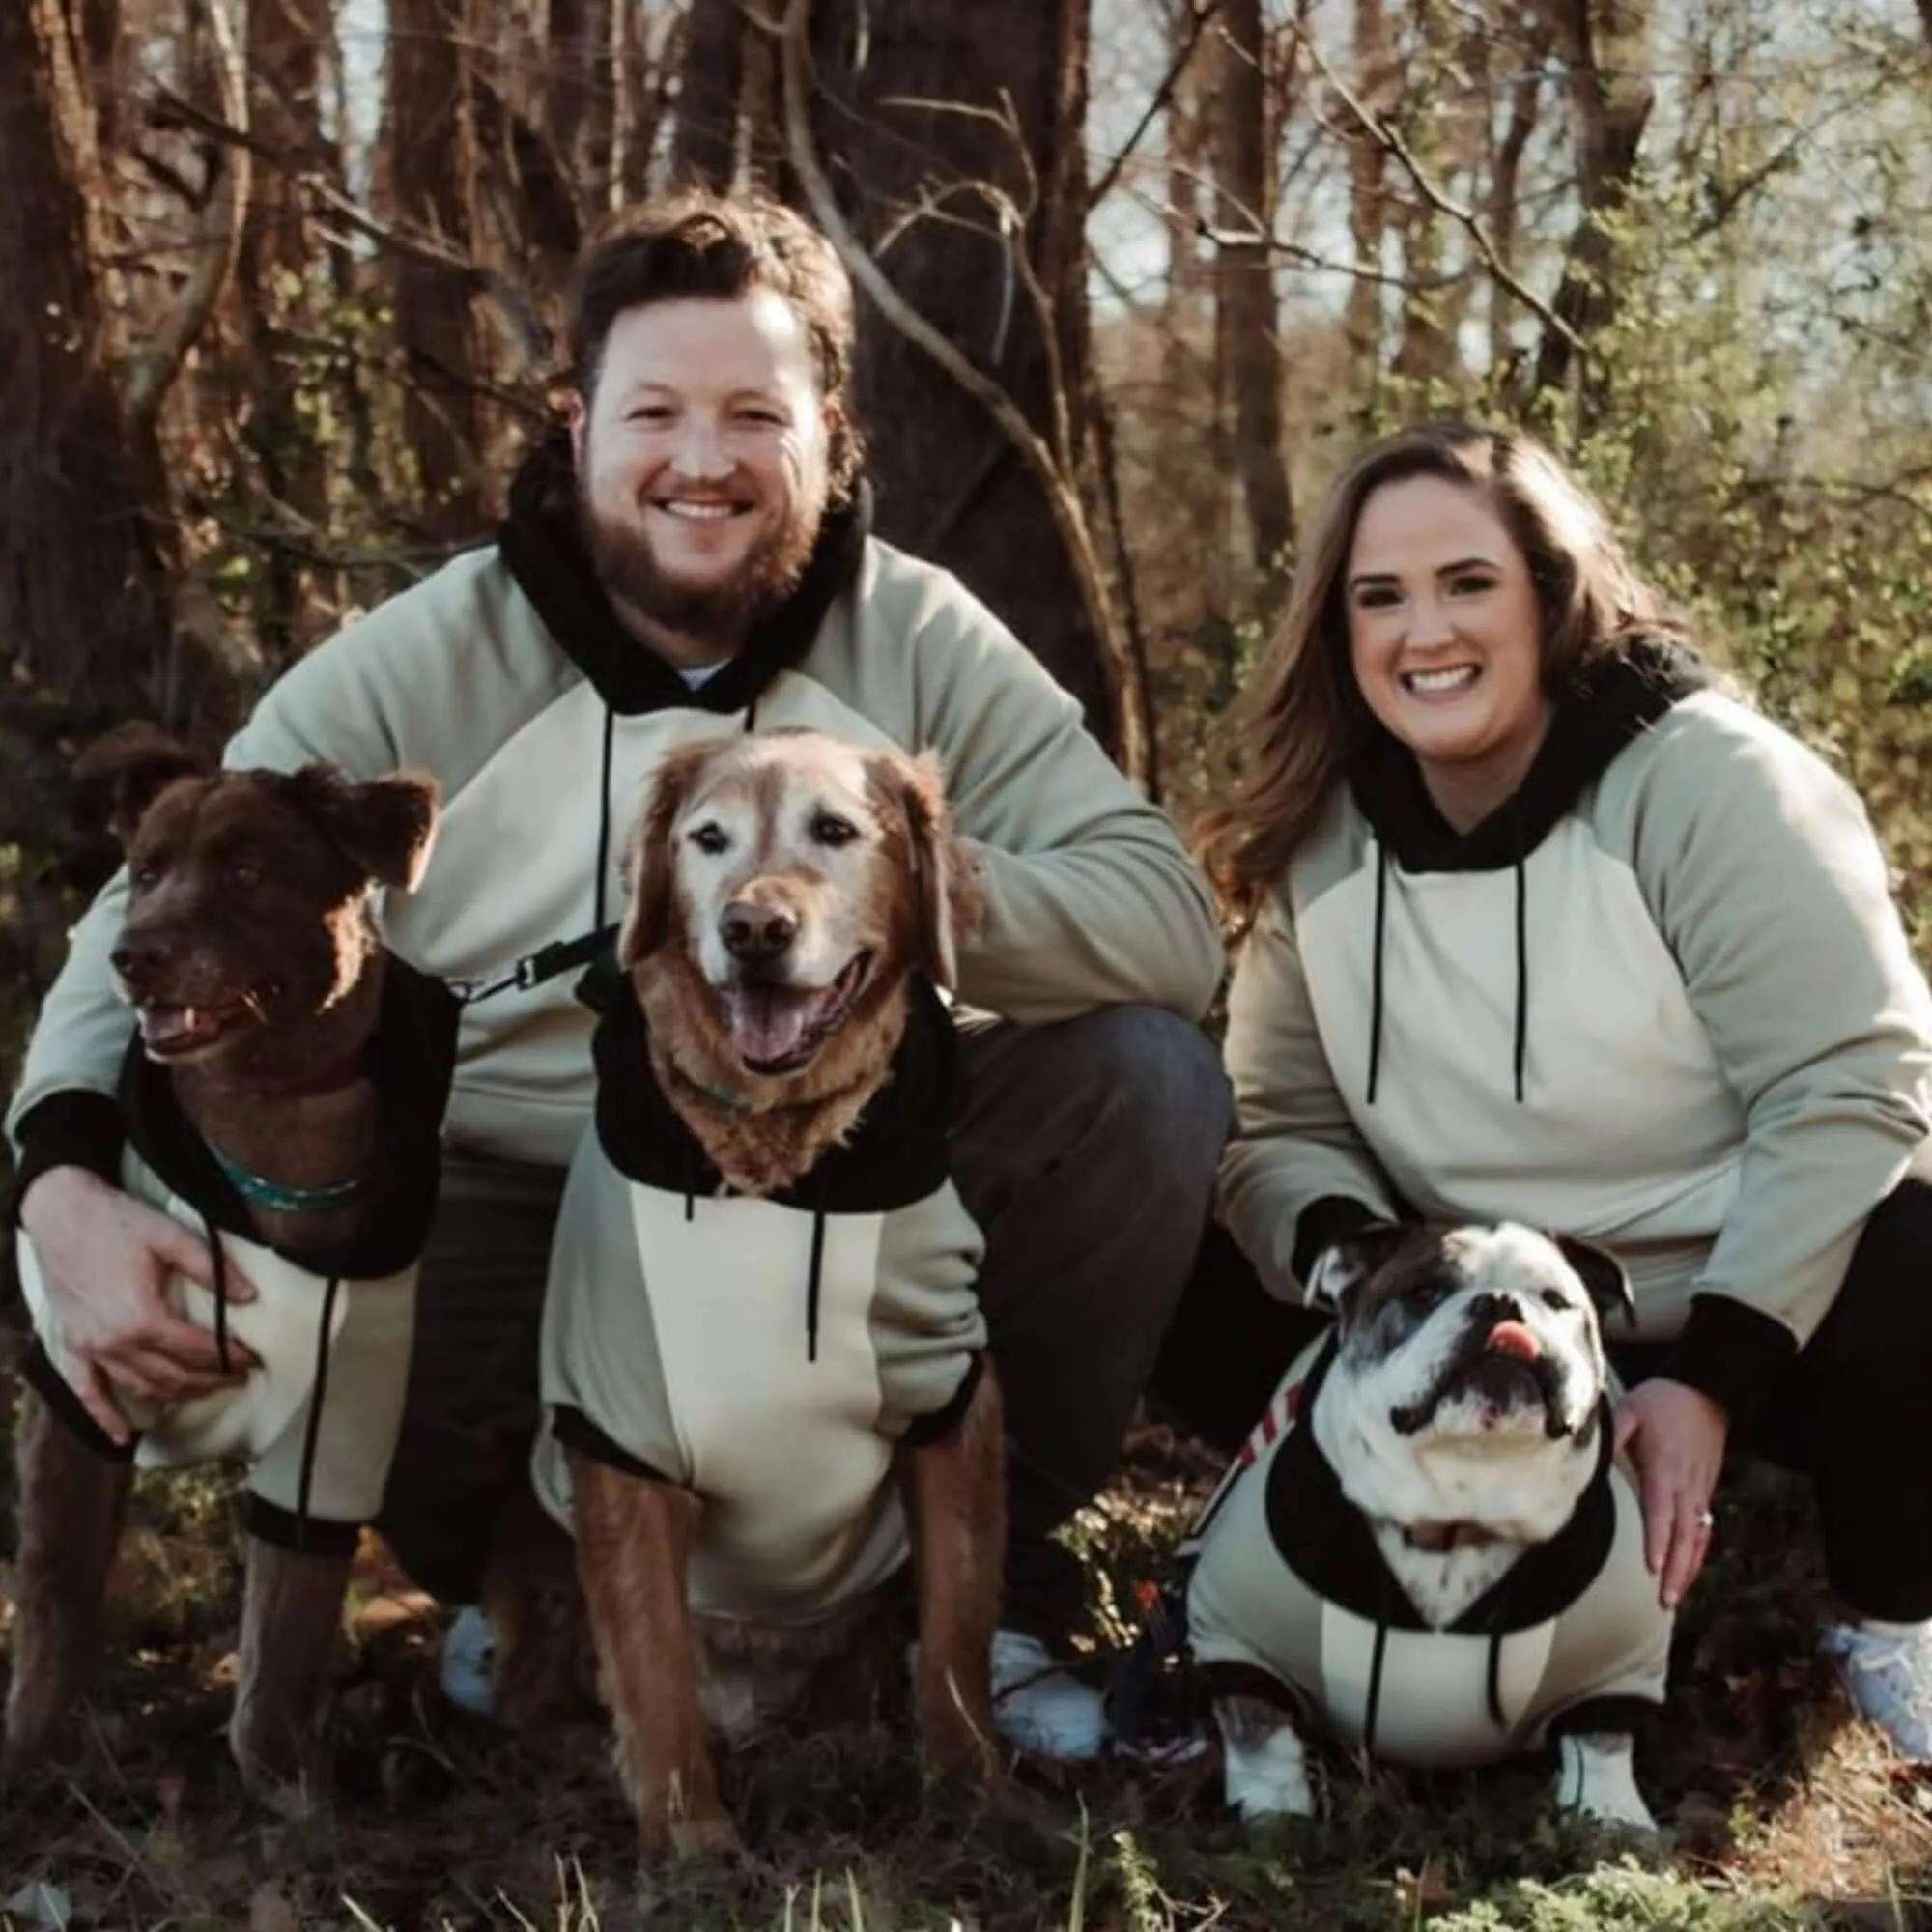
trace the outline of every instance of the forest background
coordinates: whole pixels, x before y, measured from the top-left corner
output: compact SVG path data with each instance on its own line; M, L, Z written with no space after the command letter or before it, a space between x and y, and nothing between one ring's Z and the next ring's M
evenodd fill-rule
M1446 411L1533 426L1591 478L1638 555L1764 703L1842 765L1870 804L1922 952L1932 927L1932 0L0 0L0 1070L8 1074L104 846L71 812L67 766L94 731L141 715L217 743L266 683L324 636L491 531L516 453L550 419L560 288L574 249L602 213L674 181L766 184L834 231L865 294L859 393L884 536L956 569L1071 691L1126 768L1184 819L1230 782L1230 714L1293 564L1300 515L1362 439ZM1663 1776L1690 1861L1552 1882L1577 1861L1458 1797L1438 1829L1382 1786L1361 1788L1317 1854L1256 1859L1194 1787L1130 1777L1008 1836L999 1861L966 1867L902 1807L896 1863L832 1837L823 1766L798 1774L827 1806L800 1854L656 1922L789 1924L770 1899L829 1924L1517 1924L1916 1922L1932 1850L1923 1803L1838 1729L1803 1655L1802 1498L1753 1497L1722 1591L1757 1618L1688 1631L1692 1730ZM382 1924L619 1923L611 1813L499 1815L525 1786L494 1744L423 1719L422 1765L371 1743L374 1813L328 1850L229 1834L211 1728L228 1617L224 1502L157 1486L128 1603L152 1660L126 1695L176 1715L189 1782L127 1737L118 1782L43 1795L29 1843L0 1844L0 1912L25 1923ZM1129 1482L1085 1525L1106 1624L1202 1466L1155 1429ZM357 1623L359 1683L373 1739L427 1640L405 1617ZM893 1765L853 1748L829 1783L906 1806ZM235 1865L216 1882L180 1877L214 1840Z

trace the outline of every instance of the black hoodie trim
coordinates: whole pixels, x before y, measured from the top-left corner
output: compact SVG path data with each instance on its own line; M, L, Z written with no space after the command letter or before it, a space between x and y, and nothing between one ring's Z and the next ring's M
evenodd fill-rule
M962 1423L982 1378L986 1365L985 1350L972 1352L953 1393L940 1408L913 1418L901 1434L899 1440L904 1447L917 1448L937 1442L952 1435Z
M1711 1292L1693 1293L1686 1324L1668 1350L1658 1373L1698 1390L1724 1409L1733 1440L1747 1435L1772 1395L1777 1380L1798 1353L1799 1345L1793 1333L1775 1318L1736 1298Z
M557 1441L566 1448L637 1480L678 1487L663 1471L632 1455L597 1425L579 1407L567 1404L553 1404L550 1409L553 1432Z
M368 1047L369 1070L378 1094L378 1138L357 1236L337 1250L276 1247L284 1259L315 1276L368 1280L397 1274L420 1259L434 1215L440 1176L441 1127L454 1069L460 1006L447 985L390 954L385 961L382 1009ZM177 1101L171 1072L146 1055L137 1030L130 1041L122 1068L121 1104L130 1147L169 1189L194 1207L213 1227L258 1242L261 1238L250 1207L230 1182Z
M53 1168L71 1165L86 1169L119 1186L125 1132L119 1102L112 1096L88 1088L60 1090L45 1096L23 1117L17 1128L18 1156L7 1207L8 1223L17 1229L20 1205L34 1181Z
M1532 853L1617 754L1682 700L1707 687L1710 675L1694 651L1672 640L1645 639L1589 667L1557 704L1548 733L1523 780L1512 796L1465 834L1447 823L1431 797L1415 758L1393 735L1378 726L1350 760L1347 777L1357 808L1400 867L1406 872L1492 871L1512 867Z
M1366 1517L1347 1496L1314 1436L1315 1403L1340 1345L1331 1333L1305 1379L1297 1425L1288 1433L1268 1470L1265 1510L1269 1531L1281 1560L1319 1597L1387 1629L1431 1631L1383 1559ZM1493 1586L1444 1629L1448 1634L1501 1636L1550 1621L1576 1603L1601 1572L1615 1542L1615 1502L1610 1484L1613 1432L1609 1403L1603 1403L1595 1422L1599 1437L1597 1465L1570 1520L1552 1540L1528 1549Z
M916 978L909 987L907 1025L886 1079L867 1103L846 1141L830 1148L792 1187L768 1197L776 1203L822 1215L887 1212L927 1198L951 1178L946 1140L959 1102L961 1075L952 1017L929 982ZM617 1171L633 1181L679 1194L711 1196L720 1190L723 1179L663 1093L651 1065L647 1027L629 978L592 1037L597 1079L596 1126L603 1151Z
M827 511L816 546L790 598L753 627L744 647L695 691L670 664L643 646L620 622L585 548L578 521L576 475L569 434L559 427L529 451L513 479L497 544L506 566L563 653L580 668L611 712L627 716L681 707L729 716L750 709L780 671L798 664L810 649L832 603L855 582L871 522L870 491L863 482L849 504Z
M1295 1225L1292 1265L1296 1282L1305 1286L1322 1251L1367 1228L1384 1222L1386 1217L1359 1201L1347 1196L1322 1196L1302 1208Z
M360 1524L317 1518L282 1508L252 1492L246 1500L245 1532L259 1540L298 1554L343 1559L353 1556L359 1543Z

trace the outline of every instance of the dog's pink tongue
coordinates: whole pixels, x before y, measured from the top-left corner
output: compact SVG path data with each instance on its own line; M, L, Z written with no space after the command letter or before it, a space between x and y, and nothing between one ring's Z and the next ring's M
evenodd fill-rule
M744 988L735 995L731 1008L731 1029L734 1045L747 1064L763 1065L783 1061L800 1050L812 1015L812 1002L787 989Z
M1486 1347L1488 1351L1507 1354L1525 1361L1534 1361L1540 1358L1542 1350L1538 1340L1526 1326L1520 1322L1506 1321L1496 1324L1488 1337Z

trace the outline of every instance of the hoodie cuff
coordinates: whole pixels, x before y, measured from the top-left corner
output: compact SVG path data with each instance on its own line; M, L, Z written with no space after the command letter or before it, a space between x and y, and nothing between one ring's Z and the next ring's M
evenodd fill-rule
M1365 1227L1385 1223L1390 1217L1351 1197L1326 1196L1312 1202L1297 1217L1292 1264L1296 1284L1305 1284L1321 1253Z
M1660 1374L1698 1390L1724 1408L1733 1438L1748 1432L1771 1394L1777 1379L1799 1351L1796 1337L1781 1322L1741 1300L1715 1292L1694 1294L1686 1325L1664 1359Z
M87 1088L59 1091L37 1103L19 1122L15 1131L17 1153L14 1182L7 1204L8 1224L17 1229L20 1205L32 1183L47 1171L60 1166L79 1166L119 1186L126 1129L120 1105L113 1096Z

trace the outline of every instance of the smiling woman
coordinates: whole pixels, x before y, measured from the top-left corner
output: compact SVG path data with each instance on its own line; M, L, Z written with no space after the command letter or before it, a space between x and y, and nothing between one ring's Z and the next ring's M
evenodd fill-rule
M1551 455L1523 437L1452 423L1406 432L1370 447L1342 474L1319 515L1254 700L1252 772L1239 795L1203 827L1207 858L1245 937L1230 993L1226 1050L1239 1120L1221 1173L1218 1238L1177 1318L1160 1378L1181 1408L1220 1441L1238 1443L1317 1319L1294 1304L1334 1244L1370 1220L1523 1224L1606 1247L1632 1278L1635 1338L1610 1337L1630 1382L1615 1427L1641 1478L1647 1560L1665 1608L1683 1597L1709 1551L1712 1497L1726 1447L1799 1444L1819 1492L1829 1575L1848 1615L1832 1635L1857 1704L1911 1757L1932 1759L1932 1525L1900 1523L1876 1499L1932 1478L1932 1439L1918 1383L1932 1327L1922 1283L1932 1264L1932 998L1910 953L1862 807L1821 759L1714 683L1627 560L1596 502Z
M1364 699L1383 727L1414 753L1430 794L1447 820L1465 832L1515 790L1544 739L1550 714L1541 676L1541 619L1527 560L1483 495L1439 477L1421 475L1386 484L1371 495L1355 526L1346 595L1351 668Z

